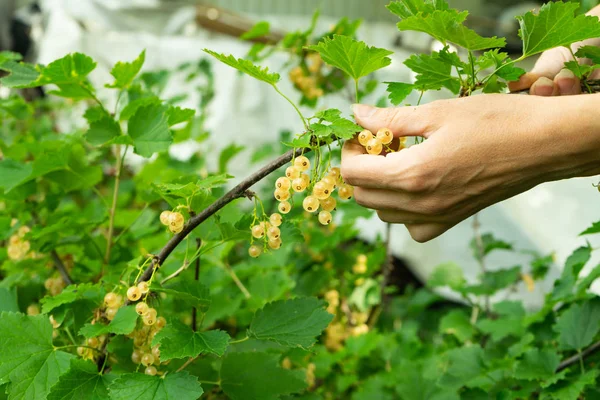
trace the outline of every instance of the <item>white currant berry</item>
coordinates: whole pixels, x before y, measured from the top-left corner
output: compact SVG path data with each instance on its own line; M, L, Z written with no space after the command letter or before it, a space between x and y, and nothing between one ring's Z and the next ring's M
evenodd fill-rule
M252 236L255 238L259 239L263 237L264 237L264 228L263 226L259 224L260 225L256 225L251 228Z
M169 225L169 229L172 233L176 234L180 233L183 229L184 225L182 224L177 226Z
M156 319L156 328L161 329L166 326L167 322L165 318L161 316Z
M178 212L173 212L170 214L169 223L170 225L174 226L178 226L182 224L184 224L185 220L182 214Z
M131 286L127 291L127 297L129 301L136 301L140 299L142 294L140 290L137 286Z
M267 235L269 239L275 239L279 238L281 233L279 228L275 226L273 226L269 228L267 232Z
M376 138L383 144L388 144L392 142L394 136L391 130L387 128L382 128L377 131Z
M144 366L148 366L154 363L154 356L150 353L146 353L142 356L141 361L141 362Z
M286 201L283 201L279 203L278 208L279 212L283 214L288 214L291 210L291 205L290 203Z
M106 294L104 298L104 303L109 307L116 307L119 305L118 302L118 298L117 294L113 292L110 292Z
M287 178L291 180L298 178L300 176L301 170L294 166L291 166L287 168L285 173Z
M262 248L256 245L251 245L248 250L248 255L249 253L250 257L255 258L259 257L262 252Z
M330 197L324 199L320 201L321 208L325 211L329 211L329 212L333 211L336 207L337 203L334 197L330 196Z
M157 370L156 367L152 366L147 366L145 369L144 373L147 375L154 376L157 374Z
M304 156L300 156L295 158L294 162L294 166L300 170L301 171L305 171L309 169L310 167L310 162L308 158Z
M149 309L149 305L148 307L147 303L141 302L136 304L135 309L138 315L142 315L146 314Z
M170 221L172 212L167 210L165 211L163 211L160 215L160 222L164 225L168 225Z
M331 194L331 190L329 186L325 183L321 181L315 184L313 188L313 194L317 199L322 200L328 198Z
M141 293L144 294L148 293L149 291L149 287L148 282L144 281L140 282L139 282L137 286Z
M307 186L304 179L300 178L297 178L292 181L292 187L295 192L302 192L306 190Z
M280 238L277 238L273 239L269 239L268 241L268 245L271 249L276 250L280 248L282 243L281 239Z
M362 264L366 264L368 259L367 260L367 256L364 254L359 254L356 259L357 263Z
M341 176L341 172L339 167L333 167L329 170L328 175L332 177L336 180Z
M282 217L281 215L277 213L273 213L270 217L269 220L272 225L272 226L279 227L282 223Z
M345 184L342 184L338 189L338 193L340 198L344 200L346 200L350 199L353 195L353 187L349 185Z
M87 339L87 345L91 347L97 347L99 343L99 339L97 337L94 337Z
M374 137L373 133L369 130L366 129L364 130L358 134L358 140L361 145L366 147L369 140L373 139Z
M352 269L354 273L359 274L363 274L367 272L367 268L366 264L362 263L358 263L354 265Z
M106 318L110 321L112 321L116 315L118 311L118 308L114 307L110 307L105 310L105 314Z
M332 220L332 216L330 212L328 211L321 211L318 216L318 218L319 222L323 225L328 225L330 224Z
M367 142L366 149L369 154L374 155L378 155L382 152L383 148L381 141L377 139L372 139Z
M289 190L291 187L291 182L289 178L285 177L281 177L279 178L278 178L275 185L276 189Z
M303 208L307 211L313 213L317 211L319 206L319 201L316 197L312 196L307 196L303 201Z
M337 179L330 175L325 175L321 180L321 182L325 183L330 189L331 190L332 190L336 187Z
M136 364L141 364L142 354L139 350L135 349L132 353L131 358L132 362Z
M274 195L275 199L279 201L285 201L289 199L290 197L290 193L288 190L284 190L278 189L276 191L275 189Z

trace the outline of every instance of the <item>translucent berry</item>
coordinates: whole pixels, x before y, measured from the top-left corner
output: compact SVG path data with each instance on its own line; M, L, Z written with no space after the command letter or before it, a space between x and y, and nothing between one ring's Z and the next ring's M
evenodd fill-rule
M175 226L169 225L169 229L172 233L176 234L180 233L183 229L184 225L182 223L181 225Z
M295 158L294 162L294 166L300 170L301 171L305 171L309 169L310 167L310 163L309 159L305 156L300 156Z
M170 214L169 223L170 225L174 226L178 226L184 223L186 221L185 220L182 214L178 212L173 212Z
M168 225L171 217L172 212L167 210L165 211L163 211L160 215L160 222L164 225Z
M281 233L279 228L275 226L273 226L269 228L267 232L267 235L269 239L275 239L279 238Z
M131 286L127 291L127 297L129 301L136 301L140 299L142 294L140 290L137 286Z
M369 154L374 155L378 155L382 152L383 148L381 141L377 139L372 139L367 142L366 149Z
M340 198L344 200L350 199L353 195L353 187L349 185L345 184L342 184L338 189L338 193Z
M286 201L283 201L279 203L278 208L279 212L283 214L288 214L291 210L291 205L290 203Z
M157 374L157 370L156 367L152 366L147 366L145 369L144 373L147 375L154 376Z
M281 225L282 223L282 217L281 215L277 213L273 213L270 217L270 224L271 222L272 226L277 227Z
M87 345L91 347L97 347L99 344L99 339L97 337L94 337L87 339Z
M154 363L154 356L150 353L146 353L142 356L141 361L141 362L144 366L148 366Z
M167 322L165 318L161 316L162 317L158 317L156 321L156 327L160 329L161 329L166 326Z
M332 191L335 187L337 182L337 179L330 175L327 175L321 179L321 183L322 182L329 186L329 187Z
M387 128L382 128L377 131L376 138L383 144L388 144L392 142L394 136L391 130Z
M321 181L315 184L313 188L313 196L320 200L326 199L326 198L330 197L331 193L331 188L325 183Z
M300 176L301 170L294 166L291 166L287 168L285 173L287 178L291 180L298 178Z
M149 291L149 287L148 282L144 281L140 282L139 282L137 286L141 293L144 294L148 293Z
M337 202L336 202L335 198L331 196L327 198L320 201L321 208L325 211L329 211L329 212L333 211L336 207Z
M105 310L105 314L106 318L110 321L112 321L116 315L118 311L118 308L115 307L115 308L110 307Z
M142 317L142 321L145 325L149 326L153 326L156 322L156 317L153 315L149 315L147 314Z
M113 292L110 292L106 294L104 298L104 303L109 307L116 307L119 305L118 302L118 298L117 294Z
M328 175L332 177L336 180L340 177L341 173L341 172L339 167L333 167L329 170Z
M257 258L262 252L262 248L256 245L251 245L248 250L248 254L253 258Z
M278 189L276 191L275 189L274 195L275 199L279 201L285 201L289 199L290 197L290 193L288 190L284 190Z
M358 140L360 144L366 147L368 142L372 139L374 138L374 137L373 133L369 130L365 130L367 129L364 130L358 134Z
M259 224L260 225L256 225L251 228L252 236L255 238L259 239L263 237L264 237L264 230L263 226Z
M85 347L77 347L77 354L82 357L86 354L87 350Z
M292 187L295 192L302 192L306 190L307 186L304 179L300 178L297 178L292 181Z
M330 212L328 211L321 211L319 214L318 218L320 223L323 225L328 225L330 224L332 220L332 216Z
M39 306L36 304L32 304L27 307L27 315L37 315L40 313Z
M352 269L355 274L363 274L367 272L367 268L366 264L360 263L358 263L354 265Z
M303 204L303 208L307 211L312 213L317 211L319 206L319 201L316 197L312 196L308 196L304 199Z
M285 177L282 177L278 178L275 185L276 187L276 189L289 190L291 187L291 182L289 178Z
M356 259L357 263L364 264L368 263L367 262L367 256L364 254L359 254Z
M160 355L160 350L158 345L156 346L154 346L151 350L151 352L155 359L159 359Z
M145 318L149 318L150 317L155 320L156 320L157 316L157 312L155 308L149 307L145 314L143 314L144 319Z
M148 305L146 303L142 302L136 304L135 309L138 315L142 315L146 314L149 309Z
M49 318L49 320L51 324L54 329L57 329L60 325L53 316L54 315L50 315Z
M308 174L302 173L300 176L300 177L303 181L306 187L308 187L310 183L310 176Z
M280 238L277 238L273 239L269 239L268 241L268 245L271 249L276 250L280 248L282 243L281 239Z
M133 351L131 357L132 362L136 364L140 364L141 362L142 357L142 353L138 350L137 349Z

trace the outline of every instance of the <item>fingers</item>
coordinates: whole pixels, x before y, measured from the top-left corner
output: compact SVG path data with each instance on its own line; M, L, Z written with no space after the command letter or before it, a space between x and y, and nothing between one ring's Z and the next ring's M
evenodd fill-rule
M546 77L542 77L535 81L532 85L530 89L530 94L540 96L554 96L559 95L559 91L558 86L555 85L553 80Z
M355 186L360 186L374 188L381 188L389 186L392 178L388 172L391 168L390 163L388 158L383 156L375 156L367 154L365 148L358 143L356 139L345 141L342 151L341 173L345 182Z
M508 86L510 91L512 92L524 90L531 88L532 86L540 77L539 75L531 72L527 72L520 77L518 81L508 82Z
M567 69L563 69L558 73L554 79L554 83L557 88L560 95L572 95L581 94L581 83L579 78L575 76L573 72Z
M420 243L424 243L433 239L441 235L448 230L456 224L430 223L432 224L407 224L406 226L412 238L416 241Z
M395 136L421 136L426 137L432 122L429 105L422 106L410 107L379 108L361 104L354 104L352 108L357 123L366 129L375 132L382 128L387 128L391 129Z

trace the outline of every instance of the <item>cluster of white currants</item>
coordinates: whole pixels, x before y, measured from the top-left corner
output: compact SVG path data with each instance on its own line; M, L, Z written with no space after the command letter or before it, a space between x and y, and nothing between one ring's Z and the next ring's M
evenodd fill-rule
M173 212L168 210L164 211L160 214L160 222L164 225L166 225L170 231L175 234L180 233L183 229L185 222L185 220L182 214L178 212Z

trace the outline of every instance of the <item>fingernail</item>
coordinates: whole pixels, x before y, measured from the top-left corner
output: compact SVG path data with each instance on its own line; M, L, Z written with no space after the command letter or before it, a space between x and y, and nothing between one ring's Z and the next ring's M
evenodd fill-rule
M546 77L541 77L531 86L531 92L534 94L544 96L549 96L553 94L554 89L554 85L553 81Z
M575 79L576 77L574 73L570 70L565 68L566 69L562 69L556 76L557 77L569 79Z
M373 115L377 109L374 107L362 104L353 104L352 107L353 112L356 117L362 119L367 119Z

